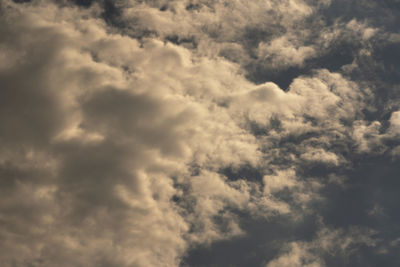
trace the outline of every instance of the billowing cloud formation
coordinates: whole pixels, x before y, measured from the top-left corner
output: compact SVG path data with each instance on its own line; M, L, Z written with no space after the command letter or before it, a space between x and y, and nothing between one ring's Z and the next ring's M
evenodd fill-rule
M356 18L329 21L328 10L335 5L329 1L124 1L2 1L0 7L0 102L0 191L0 262L2 266L181 266L203 264L194 256L196 251L220 243L249 238L257 225L290 233L250 239L248 249L258 248L256 255L234 264L242 266L321 266L342 265L361 266L363 261L354 259L371 255L396 260L392 253L398 237L393 203L386 195L397 201L395 176L399 157L399 103L394 90L386 89L398 72L395 65L383 57L385 49L374 45L382 39L388 40L382 46L398 46L399 39L384 26ZM370 60L370 66L384 73L374 78L364 77L363 62ZM335 53L342 48L352 54L352 61L335 63ZM298 233L312 220L319 221L308 235ZM385 183L380 183L378 175L367 170L385 168ZM219 264L221 257L204 265ZM258 250L267 246L271 252ZM231 264L228 259L220 266ZM238 253L234 246L230 254Z

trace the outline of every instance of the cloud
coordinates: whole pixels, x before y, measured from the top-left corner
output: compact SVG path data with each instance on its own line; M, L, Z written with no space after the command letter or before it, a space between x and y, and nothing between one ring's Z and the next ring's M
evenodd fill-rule
M355 124L354 131L353 135L355 140L357 141L359 148L360 151L368 151L372 150L372 146L382 146L381 141L379 137L379 132L381 125L378 121L373 122L368 126L364 125L365 122L361 121L356 121Z
M258 47L258 56L265 59L270 58L271 63L273 64L275 68L300 65L301 66L305 60L314 56L315 56L315 51L313 47L307 46L303 46L297 47L291 43L287 36L285 36L272 40L269 44L260 43Z
M19 6L8 2L9 13L3 18L2 29L10 37L1 43L10 64L2 72L3 83L7 85L1 97L10 101L2 104L2 126L4 150L2 160L8 195L1 211L15 210L15 214L2 219L7 228L2 232L4 254L1 260L5 265L39 261L46 266L63 263L67 267L81 264L96 265L140 266L177 265L190 242L206 242L241 234L236 217L226 212L220 214L226 207L246 205L249 197L247 192L234 188L218 178L216 171L225 166L257 163L260 155L255 138L240 127L218 103L223 95L235 88L225 86L234 80L247 86L252 86L235 73L236 66L228 62L207 60L193 63L189 52L183 48L153 40L142 43L130 38L106 32L104 23L96 18L87 18L88 11L69 7L59 8L50 4L45 9L39 4ZM190 166L200 166L202 177L192 178ZM215 186L214 193L203 202L203 194ZM219 215L225 228L220 230L220 223L212 218ZM181 191L176 187L189 185L191 191ZM189 202L193 199L200 204L193 207ZM23 243L27 246L22 252L18 252ZM24 200L17 199L20 194L25 195ZM179 203L172 201L180 195ZM53 17L54 12L60 13L59 17ZM80 251L81 257L72 257ZM33 210L29 214L22 210ZM243 198L239 203L236 197ZM185 214L194 208L193 213Z
M360 226L331 224L300 234L316 216L329 218L339 197L353 191L358 178L351 171L364 166L371 157L389 157L394 163L398 155L399 115L395 98L389 101L380 98L375 81L363 80L354 73L361 70L362 60L371 59L373 68L390 68L374 59L374 41L389 35L390 42L396 43L396 36L384 33L380 26L360 19L325 21L324 12L330 12L331 1L169 1L58 1L3 1L0 5L0 34L7 37L0 40L0 123L0 225L0 264L7 266L180 266L195 249L255 237L249 235L249 221L281 226L282 236L273 235L260 242L261 246L273 243L276 254L269 257L267 266L321 266L344 259L362 246L375 247L374 230ZM336 67L325 63L342 44L350 44L351 61ZM391 211L379 197L388 188L383 187L370 197L376 202L367 207L382 207L388 217ZM367 196L372 185L380 184L371 179L364 187ZM364 208L370 218L383 215ZM262 78L258 81L251 67L257 67ZM289 239L282 232L292 228ZM282 86L278 77L285 78L286 86ZM375 115L383 110L382 117Z
M268 194L272 193L277 192L286 188L290 189L291 188L295 186L298 186L299 182L297 181L296 180L295 175L295 171L293 170L284 170L286 171L281 171L275 176L265 176L264 179L265 189L264 187L264 192Z
M383 127L379 121L375 121L367 126L365 121L358 121L354 122L353 139L357 142L359 151L366 153L381 153L393 149L390 153L396 156L396 147L391 147L390 143L394 141L398 138L398 134L399 130L398 123L399 112L395 110L391 115L388 121L389 126L385 130L385 132L382 131Z
M397 111L392 113L390 119L389 118L390 124L390 126L388 130L388 134L391 135L398 135L400 132L400 111Z
M288 245L290 250L285 254L274 260L270 262L266 265L267 267L284 266L296 266L319 267L324 266L320 261L318 258L316 258L305 249L301 246L303 245L295 242L292 243Z
M315 267L330 266L324 259L324 254L334 255L338 258L344 257L343 263L348 264L348 258L352 253L352 249L356 246L361 246L363 245L375 247L375 242L373 238L374 232L368 229L352 228L345 230L342 229L338 230L333 230L327 227L323 227L312 241L308 242L294 241L286 244L284 252L279 256L266 264L267 267L282 266L302 266Z
M334 165L339 165L339 159L337 155L331 152L327 152L321 149L308 149L305 153L301 154L301 158L307 161L316 162L321 162Z
M160 153L175 156L182 152L179 144L167 144L168 135L180 121L178 113L167 119L170 128L156 122L163 104L150 96L127 91L123 70L106 64L93 61L79 39L82 33L72 25L65 27L57 22L50 23L33 12L22 13L13 9L3 22L3 27L8 27L15 22L19 26L8 29L10 38L1 45L8 47L16 47L26 60L3 72L6 88L2 93L2 98L11 101L3 105L4 149L2 167L8 180L9 201L2 204L2 211L10 214L2 219L4 224L9 226L2 233L4 244L3 265L41 262L46 266L58 265L71 266L86 263L90 265L110 264L123 266L136 265L157 265L161 261L174 266L178 261L178 256L186 246L180 234L188 227L179 216L174 206L156 203L169 203L174 191L170 178L145 171L151 158L157 160L157 151L152 152L155 146ZM162 128L162 141L156 135L155 124ZM156 200L149 188L160 188ZM149 119L155 123L150 129L145 126ZM136 132L139 123L143 123L142 133ZM133 244L131 240L142 240L140 246ZM104 31L98 29L102 39L107 37ZM92 21L92 29L98 27L96 21ZM12 217L8 210L17 211ZM19 246L27 246L21 252ZM79 252L82 256L72 257ZM22 210L32 210L28 214ZM20 225L13 229L12 224Z

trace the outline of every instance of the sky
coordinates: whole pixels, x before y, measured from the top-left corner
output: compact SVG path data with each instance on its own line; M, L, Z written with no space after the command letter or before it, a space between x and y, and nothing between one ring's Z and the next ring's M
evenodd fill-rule
M400 266L400 46L400 0L28 0L0 0L0 267L167 267L250 266L273 267Z

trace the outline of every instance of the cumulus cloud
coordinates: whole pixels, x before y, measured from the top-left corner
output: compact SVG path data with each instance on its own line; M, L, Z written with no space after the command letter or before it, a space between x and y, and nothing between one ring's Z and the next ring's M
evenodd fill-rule
M0 3L0 40L0 181L0 266L181 266L197 248L248 237L248 222L274 222L293 229L315 217L327 216L338 191L353 187L349 172L355 168L354 158L364 155L390 155L394 161L398 152L400 116L396 104L384 105L386 119L370 118L375 88L371 82L358 82L352 75L359 67L361 56L340 69L314 63L331 52L336 43L353 41L370 57L373 53L372 44L383 32L368 22L359 20L324 22L321 14L330 8L331 1L288 0L284 1L127 1L6 1ZM261 241L280 244L266 266L324 266L331 257L346 258L348 252L362 245L375 247L374 231L360 226L347 227L322 226L307 241L296 237ZM287 78L287 88L274 79L274 75L292 68L309 69ZM262 80L254 79L253 66L260 66Z

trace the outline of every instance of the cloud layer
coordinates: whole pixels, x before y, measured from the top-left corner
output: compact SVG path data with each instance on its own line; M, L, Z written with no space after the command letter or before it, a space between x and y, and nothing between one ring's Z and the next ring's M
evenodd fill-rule
M397 23L396 16L399 10L388 11L391 1L380 4L370 1L359 1L360 9L353 17L338 16L336 8L342 1L314 1L298 0L276 1L77 1L4 1L0 5L0 146L0 266L213 266L383 266L393 266L400 260L396 254L399 233L396 209L400 151L399 68L387 53L397 51L400 39L391 26ZM368 14L372 4L383 14L391 14L384 21Z

